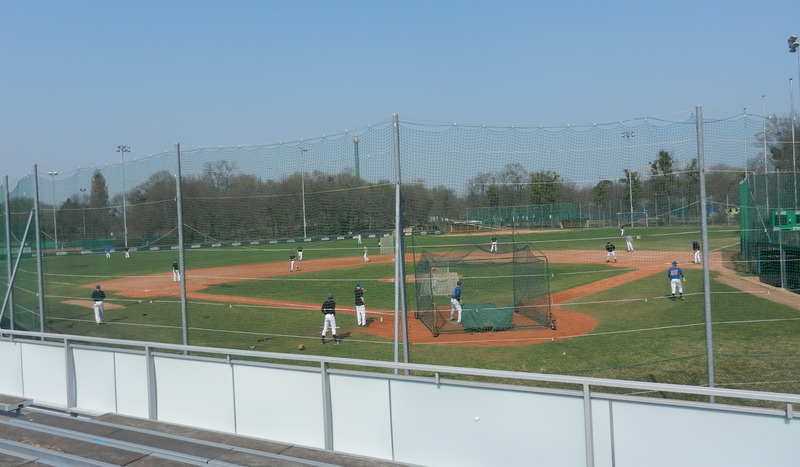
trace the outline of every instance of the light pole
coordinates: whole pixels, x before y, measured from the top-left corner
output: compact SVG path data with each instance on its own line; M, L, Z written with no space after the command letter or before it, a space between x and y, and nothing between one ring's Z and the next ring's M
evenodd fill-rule
M123 196L123 225L124 243L124 247L127 248L128 246L128 231L127 226L126 203L125 164L124 159L124 155L126 152L130 152L130 147L126 145L117 145L117 152L121 153L122 163L122 174Z
M53 206L54 228L54 235L55 249L58 250L58 243L57 224L56 205L55 186L54 177L59 173L56 171L51 171L47 173L50 175L52 180L53 194Z
M790 78L791 120L791 134L793 173L795 210L799 207L798 202L797 170L796 163L795 126L795 117L793 101L794 101L792 85L792 80ZM797 55L797 63L798 75L800 78L800 54L797 54L797 49L800 45L797 35L791 35L788 39L789 52Z
M306 210L305 198L304 179L304 159L305 153L309 150L306 148L301 148L301 187L302 205L303 227L303 239L307 238L307 233Z
M79 190L82 194L81 199L82 209L83 225L83 229L84 241L86 238L86 221L85 214L86 200L86 196L85 194L87 190L86 188L81 188Z
M633 201L632 178L632 176L630 170L627 171L628 179L629 190L630 212L630 219L631 227L633 224L634 212Z
M628 179L629 190L630 212L630 219L629 219L631 227L633 226L634 218L633 198L632 185L632 179L630 171L627 171ZM627 131L623 131L621 136L629 143L631 138L635 137L635 132L629 130ZM626 144L627 147L630 144Z
M359 141L358 134L355 134L353 139L354 143L354 157L355 161L354 165L356 178L360 178L360 172L359 149Z

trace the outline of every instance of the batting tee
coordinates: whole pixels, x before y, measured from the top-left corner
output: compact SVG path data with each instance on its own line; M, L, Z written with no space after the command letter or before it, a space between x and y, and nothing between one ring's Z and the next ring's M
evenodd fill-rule
M468 236L465 243L437 248L423 248L415 256L415 268L414 272L417 306L414 316L423 322L435 337L444 332L502 331L520 327L544 326L556 329L556 322L552 314L549 289L549 276L547 258L538 250L526 242L516 243L512 235L498 237L498 252L491 251L490 241L484 236ZM456 311L451 321L451 304L450 299L459 279L462 283L462 321L458 324Z

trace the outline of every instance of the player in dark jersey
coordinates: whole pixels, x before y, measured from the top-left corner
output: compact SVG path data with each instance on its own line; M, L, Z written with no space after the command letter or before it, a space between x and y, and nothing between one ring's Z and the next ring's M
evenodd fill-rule
M360 283L356 283L354 291L355 301L355 305L357 318L357 322L358 326L367 327L366 314L366 310L365 301L363 296L365 291L366 290L362 288Z
M335 306L336 306L333 293L329 293L327 300L323 302L321 309L324 316L324 323L321 338L321 343L325 345L325 336L329 328L331 329L331 333L334 340L334 344L339 344L340 342L337 336L337 329L335 315Z
M693 259L692 263L697 264L701 263L700 245L697 241L693 241L692 243Z
M615 251L615 247L612 243L608 242L607 243L605 247L606 251L607 251L606 262L610 262L612 259L616 264L617 260Z

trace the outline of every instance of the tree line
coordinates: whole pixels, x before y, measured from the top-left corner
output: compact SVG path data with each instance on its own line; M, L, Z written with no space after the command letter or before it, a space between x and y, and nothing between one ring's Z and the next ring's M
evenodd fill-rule
M239 173L235 162L222 160L205 165L201 175L183 177L182 186L184 231L186 242L204 242L286 238L329 236L394 230L395 188L392 181L368 182L350 172L328 173L322 171L298 172L279 180L264 180L252 175ZM683 220L699 218L698 193L699 176L696 158L681 167L669 152L661 150L646 168L622 169L618 178L604 179L588 184L567 180L555 171L528 171L519 163L508 164L501 171L480 173L468 180L465 188L445 186L428 187L421 183L406 183L401 188L404 225L425 228L442 228L452 220L465 220L466 208L574 203L581 206L582 217L616 224L628 211L641 212L667 226L676 215ZM145 181L127 192L123 203L121 193L110 199L105 178L100 170L93 172L89 193L76 193L56 208L58 235L62 244L80 246L93 239L121 246L126 219L130 245L165 243L174 244L177 237L177 209L175 176L167 171L154 173ZM719 210L738 205L738 185L748 170L723 164L707 168L706 174L708 201ZM769 135L768 166L774 170L792 170L796 162L791 145L791 126L782 125ZM21 235L33 200L14 197L11 208L13 233ZM46 237L54 233L54 219L41 215L42 229ZM758 160L749 163L757 167Z

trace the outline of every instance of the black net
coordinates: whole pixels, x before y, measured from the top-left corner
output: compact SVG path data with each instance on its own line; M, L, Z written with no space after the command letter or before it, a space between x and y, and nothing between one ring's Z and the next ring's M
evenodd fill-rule
M415 314L435 336L443 332L498 331L527 326L546 326L555 328L550 307L547 260L538 250L534 252L529 244L515 242L513 234L502 235L489 233L460 237L461 243L436 247L427 246L421 250L415 265L414 278L416 289L417 309ZM460 288L462 295L460 314L457 305L451 302L456 287Z

